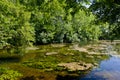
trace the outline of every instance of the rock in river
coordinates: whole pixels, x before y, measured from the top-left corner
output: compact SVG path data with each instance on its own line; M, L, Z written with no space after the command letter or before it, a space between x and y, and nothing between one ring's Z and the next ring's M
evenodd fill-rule
M68 63L60 63L57 65L63 67L69 71L81 71L90 69L93 65L89 63L79 62L72 62Z

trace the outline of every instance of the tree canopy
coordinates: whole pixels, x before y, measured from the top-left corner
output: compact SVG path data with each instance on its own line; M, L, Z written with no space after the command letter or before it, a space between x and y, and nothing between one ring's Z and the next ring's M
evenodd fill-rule
M119 0L108 0L110 1L106 0L93 0L93 2L90 8L93 13L98 17L98 21L103 22L108 22L109 24L109 32L112 38L116 39L120 39L120 35L119 37L120 31L120 25L119 27L120 21L120 4Z
M88 41L92 41L97 40L101 38L104 39L104 36L106 40L107 39L115 38L119 39L120 29L119 25L120 17L119 11L120 7L120 2L116 0L108 0L110 1L104 0L0 0L0 47L2 48L9 45L15 47L29 46L29 45L33 44L40 45L38 44L58 43L65 42L69 43L74 42ZM87 5L91 6L89 8L85 7ZM111 37L106 37L106 36L111 35Z

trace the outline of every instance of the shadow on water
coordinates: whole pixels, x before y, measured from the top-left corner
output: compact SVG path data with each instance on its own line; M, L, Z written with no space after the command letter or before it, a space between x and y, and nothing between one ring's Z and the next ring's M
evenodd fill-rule
M23 80L35 80L37 79L33 76L29 76L31 77L27 77L20 79Z
M87 78L77 79L80 80L107 80L104 78L98 77L100 78Z
M4 57L0 58L0 63L7 62L20 62L21 61L21 57L12 56L10 57Z
M36 76L30 76L26 77L19 80L44 80L45 77L43 76L34 77Z
M56 79L57 80L106 80L106 79L99 76L96 78L79 78L82 77L86 77L84 76L79 76L81 77L75 76L70 76L68 75L64 76L58 75Z
M20 62L22 59L22 55L19 53L23 53L22 49L21 51L16 49L12 49L8 50L4 49L6 50L3 49L3 51L1 48L0 53L0 63L9 63Z
M65 76L57 75L56 80L79 80L79 77L77 76L78 77L74 76L67 75Z

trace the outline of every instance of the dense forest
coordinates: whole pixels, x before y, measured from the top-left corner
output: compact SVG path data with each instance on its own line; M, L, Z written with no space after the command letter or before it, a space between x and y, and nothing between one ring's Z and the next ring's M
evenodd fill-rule
M48 44L51 43L68 43L85 41L95 41L101 39L113 40L114 39L120 39L119 33L120 28L119 23L120 25L120 2L117 0L67 0L0 0L0 48L12 47L24 47L32 45Z

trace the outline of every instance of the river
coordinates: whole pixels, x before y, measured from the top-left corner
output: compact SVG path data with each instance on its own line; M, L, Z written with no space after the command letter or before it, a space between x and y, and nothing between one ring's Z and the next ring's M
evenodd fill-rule
M107 60L101 61L100 66L98 68L94 69L88 74L84 77L83 78L79 78L79 80L120 80L120 58L115 56L111 56L111 58Z
M38 49L34 50L28 50L28 52L23 55L25 56L22 56L15 54L10 55L3 51L3 53L1 50L0 62L0 67L2 67L18 71L23 74L23 77L19 79L22 80L120 80L120 53L120 44L117 44L115 48L113 47L114 45L104 43L104 44L97 45L87 46L80 48L78 46L74 48L74 45L65 45L67 44L57 45L53 44L49 45L44 45L38 46ZM73 72L65 71L63 67L57 67L57 64L63 62L65 63L76 62L74 61L78 62L83 61L80 63L86 62L86 63L88 62L95 65L97 64L98 65L94 67L89 70L85 71L85 70L78 72L80 75L74 76L74 74ZM92 53L97 53L99 52L99 51L104 53L102 54L91 54ZM82 49L82 51L87 51L85 52L84 53L80 52ZM89 52L91 50L96 51L94 52ZM71 65L74 67L75 67L75 65ZM89 53L89 54L85 53L88 52ZM86 50L90 50L88 51ZM108 56L105 56L106 55ZM68 68L69 70L69 67Z
M79 80L120 80L120 55L118 54L112 54L112 51L111 50L107 50L109 51L110 58L108 60L104 60L100 62L99 67L98 67L94 69L89 73L83 77L81 77L83 78L79 77ZM120 47L120 46L115 47L119 49Z
M66 77L66 79L65 78L64 76L64 79L59 79L57 80L120 80L120 53L119 55L120 52L114 51L112 51L113 49L112 45L109 45L108 48L108 53L107 54L111 57L109 59L105 60L99 62L99 66L95 68L94 68L88 73L86 75L80 76L76 78L70 78ZM120 48L120 44L117 44L117 47L113 50L119 50Z

